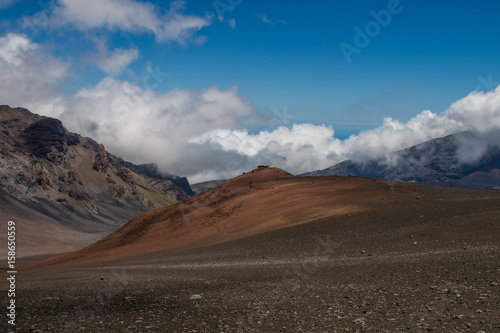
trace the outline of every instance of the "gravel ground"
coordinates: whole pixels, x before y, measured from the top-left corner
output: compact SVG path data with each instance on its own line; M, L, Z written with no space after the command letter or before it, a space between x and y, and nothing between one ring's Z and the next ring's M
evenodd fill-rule
M341 259L323 257L319 260L306 256L285 262L262 259L247 263L200 264L156 268L151 265L106 267L69 268L48 272L33 272L21 274L18 301L18 324L15 331L26 332L273 332L391 332L399 331L416 332L492 332L500 330L500 314L498 248L470 248L433 254L423 253L409 258L361 254Z
M367 213L328 219L274 231L226 243L198 248L152 253L119 260L54 268L22 271L17 275L17 326L6 327L6 313L0 313L0 331L27 332L399 332L500 332L500 193L492 192L428 189L422 188L417 197L408 195L386 207Z

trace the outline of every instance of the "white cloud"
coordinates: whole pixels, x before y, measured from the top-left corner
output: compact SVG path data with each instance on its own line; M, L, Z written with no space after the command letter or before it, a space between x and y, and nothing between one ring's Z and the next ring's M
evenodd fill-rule
M232 29L235 29L236 27L236 21L234 18L232 19L227 20L227 22Z
M9 104L13 106L22 106L38 110L41 113L50 110L57 109L61 98L59 94L55 93L68 75L69 71L69 66L65 63L50 55L41 45L34 43L25 36L21 34L10 33L0 39L0 82L0 100L2 104Z
M155 31L158 41L164 42L174 40L181 44L186 44L186 42L192 38L194 32L198 31L204 27L211 25L212 17L209 16L201 17L190 15L185 15L181 13L184 11L185 1L173 1L170 10L163 19L164 22L157 27Z
M253 109L248 100L239 96L235 88L223 91L213 87L203 91L190 91L175 89L165 94L157 94L149 90L144 90L132 83L107 78L91 89L82 89L68 100L65 110L59 117L70 130L89 136L104 144L108 150L128 160L135 162L157 162L163 170L175 173L186 174L186 172L197 173L212 165L211 156L206 156L205 148L187 143L191 138L218 128L230 128L241 127L241 119L251 114Z
M132 47L128 50L119 48L115 49L111 52L108 49L106 44L104 40L96 39L94 41L96 45L98 52L97 57L95 60L97 66L104 72L109 75L113 76L117 76L121 74L131 63L138 59L139 55L138 48Z
M462 123L470 130L487 137L492 142L496 144L500 144L500 85L494 91L486 92L472 92L467 96L452 104L445 114L447 118L451 121Z
M116 29L136 33L151 33L155 35L157 41L164 42L174 41L182 45L191 40L196 32L212 23L212 19L209 15L204 17L183 14L185 7L185 1L173 1L170 5L170 9L164 13L156 6L148 2L140 2L132 0L58 0L58 4L55 8L51 20L55 26L72 26L81 30L97 29L102 28L112 30ZM199 42L199 38L194 40Z
M159 17L156 15L154 6L149 3L141 3L136 1L130 0L58 0L58 6L55 7L53 18L56 24L65 25L72 25L82 30L96 28L119 29L127 31L148 30L154 30L159 23Z
M295 124L291 128L279 127L275 130L251 134L244 130L216 130L190 140L194 143L209 145L215 150L234 153L246 157L257 164L270 163L294 173L301 173L326 168L349 158L361 162L371 159L387 157L389 164L391 152L409 147L431 139L441 137L462 131L471 131L478 135L478 140L461 144L458 153L459 160L466 163L473 163L479 159L486 150L487 144L500 144L500 85L494 92L474 92L453 104L442 115L426 110L404 123L387 117L381 127L363 132L344 140L334 138L334 130L330 127L305 124Z
M267 24L274 25L277 23L274 21L267 18L266 14L260 14L258 15L262 22L266 23ZM281 19L280 19L276 22L286 25L288 24L285 20Z
M332 152L339 153L344 153L342 142L334 137L334 132L332 128L324 126L317 126L309 124L295 124L290 128L284 127L280 127L271 132L265 131L253 135L244 130L217 130L198 137L191 140L191 142L201 144L209 142L215 147L224 151L229 151L255 159L259 159L260 156L267 160L281 161L280 167L292 170L296 170L299 165L301 170L312 170L318 165L316 164L329 159Z
M269 20L265 14L260 14L259 17L261 20L263 22L267 24L273 24L273 21Z
M426 110L416 116L405 123L389 118L385 118L382 126L375 129L363 132L356 136L352 137L345 141L348 153L345 157L358 161L363 161L367 159L384 157L391 152L409 147L427 140L444 136L461 131L466 130L463 123L457 122L443 115L438 115L430 111Z
M126 67L130 66L128 65L138 58L139 51L135 48L130 49L126 50L117 48L111 54L100 59L99 58L98 67L106 73L115 76L121 74Z
M18 67L24 63L22 57L30 51L37 49L39 47L33 43L27 38L23 35L10 33L3 37L0 38L0 58L8 65Z
M69 130L91 137L105 144L108 150L128 160L140 163L156 162L163 170L184 175L204 174L204 170L211 170L215 175L221 168L225 170L233 155L229 153L218 153L207 146L188 144L191 138L218 128L241 128L243 120L253 112L253 107L247 99L239 95L236 88L221 90L215 87L200 91L192 91L175 89L165 94L158 94L148 89L165 76L158 66L154 69L149 66L148 73L144 80L139 82L142 86L110 78L105 78L95 86L80 90L71 95L63 95L61 85L70 74L68 65L62 62L48 52L42 45L34 43L23 35L9 34L0 39L0 104L24 107L36 113L59 118Z
M95 86L82 89L70 96L61 95L61 85L69 75L69 66L52 55L44 47L19 34L9 34L0 38L0 104L26 107L34 112L60 118L69 130L91 137L104 144L109 151L133 162L140 163L156 162L165 171L190 177L191 181L207 180L211 178L228 178L249 170L260 164L269 164L283 168L293 173L299 173L325 168L349 158L360 161L389 156L392 151L405 148L433 138L468 130L477 134L480 139L462 144L459 154L462 161L473 163L485 151L486 143L500 144L500 86L489 92L474 92L454 103L440 115L426 110L406 122L385 118L382 126L343 140L336 139L333 127L298 124L289 127L281 126L273 130L250 133L244 129L244 121L255 113L249 100L239 95L237 89L220 90L215 87L200 91L174 89L164 94L158 94L148 88L151 80L143 80L142 86L108 77ZM165 75L157 67L155 72L149 67L151 78L161 79Z

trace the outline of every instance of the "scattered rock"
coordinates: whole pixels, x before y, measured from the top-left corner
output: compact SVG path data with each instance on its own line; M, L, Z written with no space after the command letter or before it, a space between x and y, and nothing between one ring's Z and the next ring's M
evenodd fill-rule
M195 294L191 296L190 299L193 300L197 300L202 298L202 296L198 294Z
M97 171L101 172L105 172L110 166L105 148L101 143L97 149L97 150L96 154L92 168Z
M366 323L365 318L361 317L359 317L353 320L353 324L364 326L365 326Z
M134 297L126 296L124 298L124 302L127 303L132 303L136 302L136 299Z

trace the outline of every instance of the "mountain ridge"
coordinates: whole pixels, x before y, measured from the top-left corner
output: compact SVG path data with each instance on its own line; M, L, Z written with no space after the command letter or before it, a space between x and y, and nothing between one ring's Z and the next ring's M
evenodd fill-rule
M21 224L20 240L26 255L44 252L43 247L36 244L47 244L42 238L49 237L55 245L59 241L57 235L37 234L38 229L34 223L25 218L26 213L41 222L45 229L61 228L75 235L81 234L82 239L101 237L115 230L136 216L150 209L170 205L188 198L192 193L187 179L172 175L161 175L157 169L155 174L150 173L154 166L134 165L108 152L103 145L90 138L84 137L66 130L60 120L35 114L26 109L1 105L0 110L0 189L2 200L0 211L13 220L25 221ZM73 237L76 246L88 245L88 242L79 242L78 237ZM66 248L62 246L61 251L66 252ZM22 226L30 224L30 229Z
M321 176L344 175L378 178L394 181L411 182L420 184L449 187L496 190L500 190L500 182L493 176L486 180L490 172L500 169L500 147L493 145L488 145L480 140L471 132L461 132L441 138L432 139L414 146L394 152L383 158L367 160L360 162L356 162L352 160L347 160L325 169L301 174L308 176ZM482 156L478 158L472 145L476 142L484 150ZM482 180L476 182L473 177L468 177L478 172L482 172ZM464 162L467 158L473 159L470 163ZM470 146L464 145L463 142L468 142Z

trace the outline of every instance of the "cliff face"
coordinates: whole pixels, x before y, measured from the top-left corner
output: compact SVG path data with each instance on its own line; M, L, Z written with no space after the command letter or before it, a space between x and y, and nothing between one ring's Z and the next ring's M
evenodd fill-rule
M47 219L59 225L83 232L104 234L114 231L132 218L150 209L167 206L188 198L192 193L188 182L179 177L171 175L162 176L159 172L152 176L141 167L124 161L106 151L105 147L92 140L67 131L59 120L36 115L25 109L0 106L0 194L3 199L0 205L0 211L6 215L8 219L24 219L26 212L34 210L41 221Z

